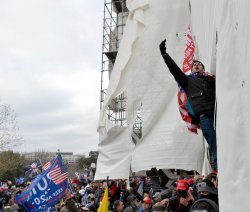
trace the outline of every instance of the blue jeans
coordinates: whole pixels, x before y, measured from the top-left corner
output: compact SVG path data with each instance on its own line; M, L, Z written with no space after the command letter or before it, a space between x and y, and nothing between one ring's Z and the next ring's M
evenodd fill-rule
M200 116L200 125L203 135L205 138L209 146L210 161L212 168L217 170L217 147L216 136L216 132L214 126L214 118L213 116L211 117L204 114Z

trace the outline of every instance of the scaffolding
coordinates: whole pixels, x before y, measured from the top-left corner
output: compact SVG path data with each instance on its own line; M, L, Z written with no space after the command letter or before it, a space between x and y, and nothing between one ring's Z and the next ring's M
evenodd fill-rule
M103 31L102 57L101 83L100 106L102 109L106 93L113 68L116 58L125 25L126 20L128 15L128 10L126 6L126 0L104 0L104 8ZM112 100L110 104L107 109L107 114L109 119L113 122L118 125L125 126L126 124L125 110L126 106L126 97L124 93Z
M103 31L102 58L101 83L100 106L102 109L105 98L109 82L118 51L120 42L122 38L127 17L129 12L126 6L126 0L104 0L104 8ZM109 120L110 120L117 125L122 126L126 126L127 124L125 112L126 106L126 95L127 94L123 93L118 96L112 100L106 109ZM141 137L141 119L138 114L134 126L134 133L133 138L137 138L137 139Z

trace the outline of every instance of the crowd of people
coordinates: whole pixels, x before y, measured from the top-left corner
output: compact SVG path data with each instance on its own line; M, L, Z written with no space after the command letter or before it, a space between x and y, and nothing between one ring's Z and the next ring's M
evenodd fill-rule
M177 180L169 180L170 184L168 183L159 190L160 187L154 189L153 184L150 177L132 177L129 183L125 180L108 181L108 193L109 211L120 212L136 212L167 211L178 212L201 211L219 211L218 207L217 174L214 170L212 173L205 177L199 175L195 175L191 177L184 177L180 175ZM107 183L106 181L96 182L91 179L78 177L71 181L72 188L73 192L68 191L65 197L58 202L53 208L53 211L69 212L82 211L88 211L97 212L100 202L103 198L105 187ZM14 202L15 196L21 193L28 185L24 184L20 186L14 185L9 181L2 184L0 188L0 211L25 211L22 207Z

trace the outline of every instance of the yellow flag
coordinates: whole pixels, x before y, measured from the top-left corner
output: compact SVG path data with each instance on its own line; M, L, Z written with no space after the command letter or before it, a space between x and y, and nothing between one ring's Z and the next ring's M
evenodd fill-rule
M98 212L108 212L108 188L106 185L104 195L102 201L100 203L98 210Z
M65 199L64 198L60 200L61 207L62 206L66 205L65 204Z

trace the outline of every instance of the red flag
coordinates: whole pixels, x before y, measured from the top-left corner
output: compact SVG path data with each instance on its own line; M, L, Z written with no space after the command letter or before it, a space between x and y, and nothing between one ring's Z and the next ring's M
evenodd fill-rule
M186 107L187 100L187 96L184 90L179 86L178 91L177 98L178 96L179 111L182 118L185 122L188 128L188 130L192 132L197 134L197 130L199 127L199 125L195 125L190 122L192 122L192 118L189 115L188 110ZM191 72L192 65L194 58L195 46L192 37L190 27L189 25L186 35L187 40L186 43L184 53L184 57L182 71L185 73Z
M182 69L184 73L188 73L186 72L191 71L192 65L194 59L195 47L192 36L190 26L189 26L187 31L186 36L187 39L184 52L184 56L183 67Z

